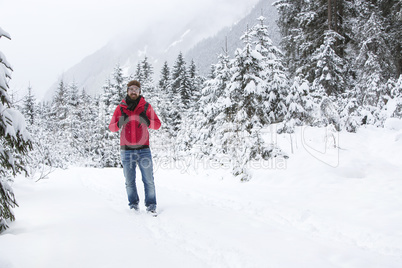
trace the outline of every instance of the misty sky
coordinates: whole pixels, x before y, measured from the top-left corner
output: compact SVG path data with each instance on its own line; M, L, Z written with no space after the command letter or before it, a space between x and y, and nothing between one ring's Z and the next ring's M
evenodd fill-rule
M0 38L0 51L4 53L7 59L12 65L14 70L10 84L11 91L15 91L20 98L25 94L30 84L37 98L42 98L44 93L63 73L86 57L99 49L112 39L124 34L133 34L150 25L161 23L184 23L196 14L205 13L205 19L213 21L216 31L237 21L256 4L258 0L155 0L148 1L136 0L6 0L0 0L0 27L11 35L12 40ZM212 17L220 20L212 20Z

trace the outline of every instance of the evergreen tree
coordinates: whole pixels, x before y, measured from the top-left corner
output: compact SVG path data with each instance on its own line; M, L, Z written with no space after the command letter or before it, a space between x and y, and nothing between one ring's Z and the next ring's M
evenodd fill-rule
M70 111L69 106L69 87L61 80L55 93L52 101L50 115L47 123L49 124L51 144L53 144L53 149L60 154L61 161L57 163L61 165L56 167L66 168L69 164L69 160L70 154L68 150L65 150L65 148L70 148L70 134L71 136L70 128L69 115Z
M190 99L190 86L188 72L186 67L186 63L184 59L183 54L180 52L174 64L171 72L172 78L172 82L171 86L172 88L172 92L175 98L175 104L177 102L178 110L181 114L185 113L188 108L189 103Z
M195 133L194 142L196 146L196 150L195 154L198 156L205 156L211 159L219 159L223 149L219 145L219 141L222 136L223 126L225 121L227 109L230 102L230 96L225 95L225 90L229 83L231 78L230 63L228 52L226 50L224 54L218 55L218 62L210 69L214 72L211 76L212 78L206 81L202 90L199 103L200 109L195 114L194 123Z
M7 181L10 180L10 175L16 175L16 174L26 170L22 156L26 154L31 147L31 142L30 137L26 129L24 117L20 112L13 108L10 98L7 92L9 88L8 81L11 77L12 68L6 59L3 53L0 52L0 164L1 162L0 171L0 233L8 227L6 220L12 221L16 219L12 210L17 204L12 188ZM1 28L0 29L0 40L2 36L11 40L10 35Z
M310 114L313 109L313 101L309 93L310 89L307 81L300 76L295 77L292 85L289 90L286 100L287 111L286 115L284 119L284 124L283 129L279 130L288 133L294 133L295 126L300 126L304 123L309 121L311 114Z
M110 121L115 110L117 106L126 95L126 90L127 78L123 76L121 69L118 64L113 73L113 80L108 79L103 87L104 91L101 97L100 102L100 108L102 112L101 117L100 131L99 132L102 138L102 144L101 142L100 147L101 167L116 167L121 166L119 144L119 132L111 132L108 128Z
M113 78L111 86L111 105L115 107L116 106L120 103L122 99L126 97L127 93L126 89L127 79L128 78L123 75L123 71L119 64L117 64L113 71L112 78Z
M204 82L204 78L202 78L199 74L195 63L193 59L190 64L189 71L190 94L190 106L192 106L193 110L198 110L198 104L201 94L201 89Z
M171 83L170 80L170 69L168 65L167 61L165 61L163 66L161 70L160 78L159 83L159 87L162 91L166 93L169 92L168 88L169 88Z
M75 82L71 82L73 83L68 86L69 87L67 99L67 104L69 111L68 115L67 120L69 127L69 140L70 144L69 149L69 160L74 163L76 163L82 158L82 154L81 145L79 141L80 136L81 116L82 111L79 105L79 98L78 87Z
M181 83L181 77L183 77L183 73L186 73L186 65L182 52L180 52L174 64L171 72L172 78L171 77L172 83L172 89L174 94L176 94L180 92Z
M243 49L237 49L231 65L231 69L232 75L230 84L226 88L227 92L225 94L230 97L231 102L228 106L226 120L234 124L225 124L227 133L223 137L222 143L223 151L228 153L233 160L233 174L240 177L241 181L250 179L246 166L251 160L256 160L268 158L268 151L261 137L260 133L262 126L266 123L264 115L264 99L267 88L265 72L266 62L264 57L260 52L252 48L252 38L251 31L247 30L245 34L241 38L245 45Z
M315 70L315 78L313 82L313 88L320 91L323 90L325 94L329 96L333 95L337 96L344 92L347 82L344 60L338 56L336 52L333 48L338 41L342 39L340 35L334 31L328 29L325 33L324 43L320 47L314 54L312 58L312 62Z
M141 64L140 61L137 65L135 74L136 80L140 82L141 84L143 80L143 73Z
M141 72L142 74L141 79L142 81L140 82L145 83L145 82L152 83L153 81L153 69L152 65L148 62L148 58L145 56L144 60L141 63Z
M187 92L188 82L188 78L186 68L186 64L183 57L182 53L180 52L176 61L171 71L171 82L168 88L171 92L168 92L169 96L169 104L171 105L169 115L171 124L170 127L171 131L169 132L175 137L177 136L177 132L180 130L182 121L186 112L185 107L183 103L182 96Z
M153 69L152 65L148 62L148 58L145 56L144 60L141 63L141 70L142 76L141 87L142 95L148 99L153 102L159 102L158 97L159 99L159 95L155 87L153 79Z
M386 83L392 74L393 66L392 56L390 55L391 50L388 46L387 38L384 33L383 24L380 20L380 17L373 12L367 21L361 22L363 24L358 29L360 34L359 39L361 39L359 54L356 60L357 78L358 91L359 91L362 97L362 104L380 108L381 108L380 98L382 85Z
M262 98L264 105L263 110L259 111L260 122L264 125L270 123L274 123L282 121L286 113L286 100L287 90L289 87L289 82L283 62L283 54L277 47L273 45L272 41L269 36L267 27L264 23L266 17L260 16L257 20L260 22L253 27L252 35L257 39L254 41L255 47L255 51L262 56L261 57L259 65L261 66L263 71L260 71L260 77L268 83L262 86L266 93Z
M30 126L34 125L35 121L36 114L37 110L36 100L32 93L32 89L30 85L28 88L28 93L24 99L23 107L22 112L24 115L27 121L28 126Z

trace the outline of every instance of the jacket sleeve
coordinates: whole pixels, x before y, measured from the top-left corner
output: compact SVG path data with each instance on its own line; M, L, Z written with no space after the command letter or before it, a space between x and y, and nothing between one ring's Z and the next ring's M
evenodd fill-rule
M111 119L109 126L109 130L113 132L115 132L119 131L118 122L121 116L120 105L118 105L115 110Z
M161 123L157 115L153 109L151 105L150 104L146 113L147 117L149 118L150 122L149 128L157 130L158 129L161 127Z

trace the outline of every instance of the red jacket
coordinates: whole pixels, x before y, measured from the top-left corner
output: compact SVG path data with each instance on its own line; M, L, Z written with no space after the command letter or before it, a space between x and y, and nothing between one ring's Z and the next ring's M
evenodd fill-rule
M120 118L122 114L121 110L129 116L129 122L123 126L120 137L120 141L121 149L133 149L145 147L149 147L149 134L147 125L142 121L140 121L140 113L144 111L146 102L142 96L136 108L132 111L128 110L127 107L126 101L123 99L121 103L117 106L112 117L111 121L109 125L109 129L113 132L119 131L118 123ZM154 111L151 105L149 104L146 114L150 122L149 128L157 130L161 127L161 123L158 117Z

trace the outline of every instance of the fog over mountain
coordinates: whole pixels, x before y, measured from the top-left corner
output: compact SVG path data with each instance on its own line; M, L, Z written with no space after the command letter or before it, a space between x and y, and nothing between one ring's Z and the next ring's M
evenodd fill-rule
M280 34L276 22L278 15L275 7L271 5L276 1L272 0L265 0L257 3L250 13L232 26L224 28L215 35L206 39L205 39L198 43L185 54L185 58L189 60L193 58L202 75L206 75L209 73L211 64L217 63L217 56L221 53L223 53L226 48L226 39L227 41L227 48L229 55L234 56L235 49L243 47L243 44L240 38L245 32L248 26L250 28L257 23L257 18L263 15L266 19L265 23L268 27L270 36L274 44L278 46L280 41Z
M102 92L102 87L105 83L106 79L110 77L116 65L120 65L124 70L126 75L133 75L138 64L146 55L154 70L154 79L158 80L163 63L167 61L170 67L173 65L179 53L183 53L187 62L194 60L201 74L206 75L210 69L210 65L216 62L218 53L221 53L227 36L229 52L233 53L237 47L242 47L240 37L246 29L248 23L251 27L257 22L256 18L262 14L267 18L266 22L269 26L274 43L278 43L279 37L275 21L277 17L276 11L272 4L273 0L262 0L244 10L238 11L242 16L228 24L233 26L222 28L218 26L222 24L222 16L211 10L210 14L201 11L190 19L180 17L166 23L161 18L154 18L154 23L141 29L135 33L125 34L112 40L101 49L83 59L83 60L65 72L61 76L46 93L45 99L50 100L61 79L66 83L75 82L79 89L85 88L88 94L98 94ZM137 26L142 22L136 22Z

